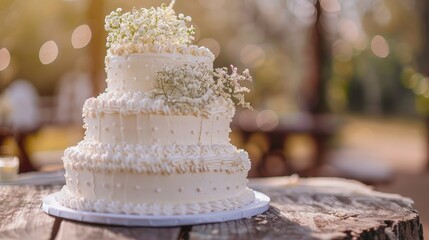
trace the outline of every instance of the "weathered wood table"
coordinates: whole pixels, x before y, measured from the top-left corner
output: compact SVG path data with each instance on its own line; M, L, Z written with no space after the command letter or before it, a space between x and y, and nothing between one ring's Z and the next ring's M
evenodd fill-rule
M355 239L423 239L422 226L417 212L412 206L412 200L396 195L379 193L360 183L340 179L318 178L301 179L289 177L250 180L250 185L254 188L265 193L271 197L271 208L263 214L250 218L222 223L166 228L123 227L89 224L76 222L53 217L46 214L41 210L42 198L51 193L60 190L61 186L57 185L43 186L0 186L0 239L107 239Z

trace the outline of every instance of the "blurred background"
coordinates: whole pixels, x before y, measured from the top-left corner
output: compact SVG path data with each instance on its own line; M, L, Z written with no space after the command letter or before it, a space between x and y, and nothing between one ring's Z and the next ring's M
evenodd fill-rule
M238 111L233 123L232 142L249 152L252 162L250 177L282 176L297 173L301 176L332 176L356 179L375 186L379 190L403 194L414 199L425 227L429 227L429 208L425 203L429 202L429 139L428 135L429 121L429 2L425 0L226 0L177 1L175 10L191 16L196 30L196 45L209 47L216 56L215 67L233 65L242 69L248 68L254 78L248 98L254 107L254 111ZM43 0L1 0L0 6L0 154L20 155L20 171L49 171L61 168L61 157L65 148L80 141L83 136L81 109L85 99L103 91L105 86L104 58L106 51L105 42L104 17L119 6L125 10L161 5L159 0Z

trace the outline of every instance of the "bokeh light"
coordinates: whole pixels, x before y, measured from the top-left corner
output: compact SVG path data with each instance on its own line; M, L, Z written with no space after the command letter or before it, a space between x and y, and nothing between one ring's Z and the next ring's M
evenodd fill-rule
M371 49L375 56L376 55L378 57L383 58L387 57L389 54L389 50L390 52L389 46L385 38L379 35L375 35L377 36L374 36L371 42Z
M422 74L418 73L414 73L410 79L409 79L407 87L411 88L412 89L416 88L419 82L423 79L424 79L424 76Z
M336 59L340 61L346 62L351 60L353 56L353 46L348 42L344 40L340 39L333 43L332 52L332 53L335 58Z
M202 38L198 43L198 45L207 47L208 48L209 48L216 58L217 57L218 57L220 53L221 49L220 50L220 45L218 41L212 38Z
M359 37L359 29L357 25L353 20L347 19L342 19L339 23L339 32L341 36L341 37L348 41L353 42L355 42Z
M240 52L240 58L242 63L248 67L250 67L254 68L260 66L264 63L266 55L264 49L257 45L252 44L248 44L243 47Z
M338 0L321 0L320 4L323 10L327 12L336 12L341 10L341 6Z
M316 8L315 8L314 4L309 1L303 1L300 0L296 1L292 1L290 2L295 4L292 6L291 7L292 12L298 17L305 17L303 18L311 17L315 16L316 12Z
M363 34L359 34L358 40L357 38L352 44L355 49L359 51L362 51L366 49L368 44L368 39Z
M413 90L415 93L415 94L422 95L426 93L428 89L428 79L424 77L425 78L423 78L419 81L417 85Z
M71 41L73 48L78 49L83 48L88 45L91 40L92 36L92 33L90 28L88 25L84 24L77 27L73 32L71 37Z
M254 131L258 129L258 127L256 123L257 113L256 111L246 110L244 110L240 112L238 116L238 121L240 128L241 128L247 131Z
M256 123L259 129L260 129L263 131L271 131L275 129L279 124L279 118L276 112L272 110L264 110L260 112L259 112L256 118Z
M386 25L390 22L392 18L392 14L390 11L388 6L382 1L380 1L380 2L376 8L374 10L373 16L375 21L379 24L382 25Z
M45 42L41 47L39 53L39 58L42 64L49 64L53 62L57 59L59 50L58 51L58 47L55 41L50 40L50 41Z
M8 50L9 49L3 48L1 49L0 50L0 71L2 71L6 69L9 66L11 58L10 54Z

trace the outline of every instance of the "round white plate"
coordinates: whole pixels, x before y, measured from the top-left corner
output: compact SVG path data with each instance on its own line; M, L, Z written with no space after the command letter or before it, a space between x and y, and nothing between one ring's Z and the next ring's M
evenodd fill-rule
M147 226L156 227L175 226L190 225L208 223L221 222L240 219L250 217L265 212L269 207L270 198L264 194L256 191L254 191L255 195L255 202L241 208L228 211L216 212L202 214L157 216L149 215L134 215L118 214L81 211L68 208L61 205L55 200L55 193L49 195L44 198L42 208L47 214L63 218L84 222L104 224L128 226Z

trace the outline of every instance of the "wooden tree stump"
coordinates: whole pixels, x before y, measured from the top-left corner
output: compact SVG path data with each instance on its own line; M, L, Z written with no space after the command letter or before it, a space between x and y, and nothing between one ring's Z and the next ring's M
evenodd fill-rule
M34 240L43 239L50 239L52 232L56 219L44 213L41 209L41 199L48 194L61 190L60 186L56 185L57 186L0 186L0 239L30 239Z
M250 181L253 188L265 193L271 197L271 206L268 212L255 217L232 222L193 226L189 234L190 239L423 239L423 232L417 211L412 206L413 200L393 194L389 194L373 191L370 187L355 181L331 178L316 178L302 179L285 177L258 179Z
M101 225L76 222L53 217L46 214L40 209L43 197L60 189L60 185L46 186L0 186L0 239L81 239L117 239L121 240L142 239L289 239L423 239L422 226L417 212L412 206L412 200L398 195L376 192L367 186L357 182L342 179L318 178L300 179L296 177L281 177L277 178L255 179L250 181L250 186L271 196L271 206L268 211L255 217L220 223L164 228L128 227Z

